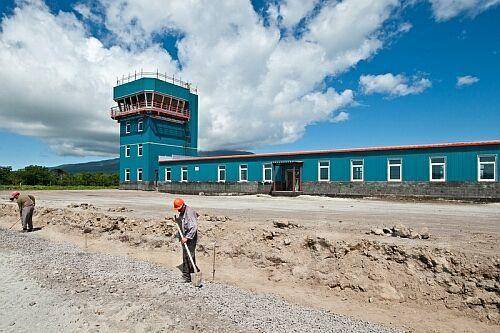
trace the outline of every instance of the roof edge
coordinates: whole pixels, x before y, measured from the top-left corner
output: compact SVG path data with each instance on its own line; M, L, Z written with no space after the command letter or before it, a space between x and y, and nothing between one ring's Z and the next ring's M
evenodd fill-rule
M490 141L462 142L444 143L417 145L387 146L380 146L360 148L351 148L327 150L316 150L304 151L286 152L266 153L247 155L228 155L204 157L191 157L182 159L168 160L163 160L159 159L159 163L167 163L189 161L189 162L196 161L203 161L227 159L252 159L264 157L289 156L318 155L336 153L363 152L379 151L398 150L423 149L440 148L465 147L499 145L500 145L500 140L492 140Z

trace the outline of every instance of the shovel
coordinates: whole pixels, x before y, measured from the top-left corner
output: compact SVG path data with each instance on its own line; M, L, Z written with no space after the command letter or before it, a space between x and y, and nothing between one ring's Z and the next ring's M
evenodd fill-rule
M194 273L190 273L191 279L192 284L196 287L201 287L202 281L202 273L197 267L194 262L192 258L192 256L187 245L187 243L183 243L184 246L190 260L192 266L195 271ZM181 236L182 239L184 236L177 222L175 224L178 230L180 236Z

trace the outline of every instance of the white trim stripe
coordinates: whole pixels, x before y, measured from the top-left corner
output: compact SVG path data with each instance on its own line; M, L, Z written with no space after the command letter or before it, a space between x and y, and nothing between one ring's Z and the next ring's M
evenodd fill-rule
M188 147L176 145L163 144L159 143L151 142L145 142L141 143L125 144L121 144L120 147L127 146L127 145L146 144L151 144L164 146L175 147L187 149L191 149L196 150L198 149L193 147Z

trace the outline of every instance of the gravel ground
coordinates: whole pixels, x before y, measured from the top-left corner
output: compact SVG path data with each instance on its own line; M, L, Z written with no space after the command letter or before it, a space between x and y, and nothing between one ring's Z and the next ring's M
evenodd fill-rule
M395 332L396 330L319 310L292 305L275 296L256 294L223 284L209 283L199 289L181 282L179 272L168 270L146 262L103 254L86 252L67 243L54 243L37 237L35 233L23 234L1 229L0 237L0 308L5 310L0 311L0 330L9 332L30 331L56 332L81 330L92 331L213 332Z

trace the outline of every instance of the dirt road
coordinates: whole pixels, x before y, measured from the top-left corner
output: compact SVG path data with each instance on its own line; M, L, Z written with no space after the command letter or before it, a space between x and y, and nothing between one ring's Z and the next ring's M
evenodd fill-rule
M500 204L488 204L399 202L311 197L287 198L273 198L265 196L229 196L225 197L185 196L186 201L201 214L198 257L204 272L211 272L213 243L217 242L216 280L255 292L273 293L292 303L419 332L490 332L499 329L500 231ZM179 264L179 246L173 237L173 229L164 223L164 216L173 214L168 207L173 199L172 195L149 192L121 191L49 191L35 193L38 203L35 224L44 227L35 236L58 242L70 242L90 251L134 258L170 268ZM366 234L374 227L389 227L401 223L417 232L428 227L430 239L413 239ZM12 224L15 207L0 204L0 227ZM91 228L86 241L82 233L83 228Z

